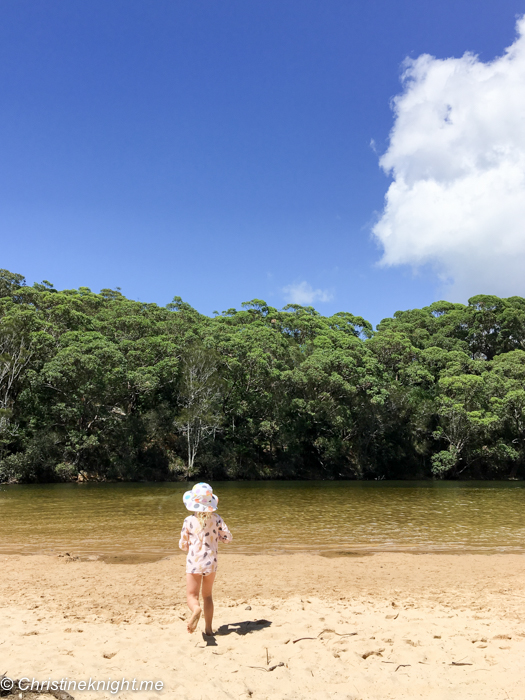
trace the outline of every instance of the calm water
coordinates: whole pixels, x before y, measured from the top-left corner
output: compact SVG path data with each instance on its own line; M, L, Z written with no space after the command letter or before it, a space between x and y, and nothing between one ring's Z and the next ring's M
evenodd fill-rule
M465 551L492 552L525 552L525 482L375 482L286 482L216 483L214 488L220 497L219 510L235 536L229 550L243 553L315 551L329 554L382 551L456 552ZM81 484L0 486L0 553L70 552L79 555L141 556L159 558L179 551L177 547L181 524L187 513L182 503L182 496L188 485L171 484Z

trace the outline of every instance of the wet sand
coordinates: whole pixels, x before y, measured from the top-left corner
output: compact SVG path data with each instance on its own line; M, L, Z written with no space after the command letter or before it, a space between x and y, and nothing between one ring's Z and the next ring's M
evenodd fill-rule
M242 698L360 700L423 698L517 700L523 696L522 670L525 647L525 556L508 554L482 555L445 555L377 554L373 556L330 558L309 554L243 556L221 552L214 593L216 637L203 639L203 619L194 635L187 634L185 620L190 616L185 604L184 559L182 555L155 562L130 564L100 561L76 561L70 556L1 556L0 603L0 671L13 678L86 680L129 679L162 681L164 690L120 691L114 697L167 698L194 700ZM68 690L77 699L112 697L110 692Z

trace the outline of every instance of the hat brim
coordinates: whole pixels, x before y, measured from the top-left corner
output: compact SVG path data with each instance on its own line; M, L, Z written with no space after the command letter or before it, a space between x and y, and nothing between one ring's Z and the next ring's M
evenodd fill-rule
M185 506L189 511L196 512L213 512L217 510L218 504L218 498L216 495L212 495L209 505L206 505L196 502L193 497L194 496L193 491L186 491L183 497L183 501Z

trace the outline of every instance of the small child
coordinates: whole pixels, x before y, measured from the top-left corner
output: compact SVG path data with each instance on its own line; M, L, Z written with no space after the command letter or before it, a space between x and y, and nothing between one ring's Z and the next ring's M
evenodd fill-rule
M214 609L212 595L212 589L217 569L218 542L232 542L232 535L221 517L216 513L218 498L213 492L211 486L205 483L198 483L189 491L184 494L183 499L186 508L194 513L184 520L179 543L180 549L187 552L186 569L187 602L192 614L187 624L188 633L192 633L196 630L201 613L199 602L199 595L202 582L203 603L206 635L213 635L212 622Z

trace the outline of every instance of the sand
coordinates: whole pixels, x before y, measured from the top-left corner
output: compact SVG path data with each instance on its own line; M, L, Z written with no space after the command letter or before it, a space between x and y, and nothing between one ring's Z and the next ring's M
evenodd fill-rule
M68 690L74 698L166 698L200 700L211 698L379 700L404 698L517 700L525 696L522 677L525 644L525 557L520 555L444 555L378 554L373 556L330 558L309 554L245 556L222 553L214 591L216 637L205 640L203 619L194 635L187 634L183 555L151 563L109 564L102 561L75 561L69 556L2 556L0 587L0 671L11 677L77 681L131 680L161 682L164 690L119 691Z

